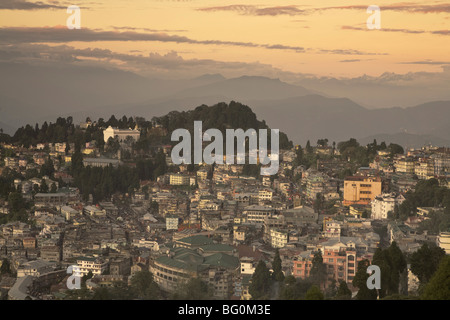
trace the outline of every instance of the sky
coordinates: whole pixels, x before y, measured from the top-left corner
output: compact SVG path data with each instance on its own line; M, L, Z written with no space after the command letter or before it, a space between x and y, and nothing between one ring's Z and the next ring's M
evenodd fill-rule
M404 74L421 72L440 73L450 65L450 3L438 1L413 1L403 2L379 0L372 2L364 1L310 0L306 1L286 0L273 1L263 0L128 0L50 1L0 0L0 60L26 61L32 63L65 63L110 66L132 71L145 76L187 78L205 73L220 73L228 77L244 75L285 76L344 77L380 76L386 73ZM66 8L70 5L80 6L81 29L68 30L66 21L69 15ZM380 7L380 29L369 30L365 23L371 14L366 11L370 4Z

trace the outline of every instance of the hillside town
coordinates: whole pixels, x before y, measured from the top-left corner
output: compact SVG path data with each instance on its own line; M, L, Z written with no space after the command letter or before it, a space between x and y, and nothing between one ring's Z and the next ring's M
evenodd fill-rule
M429 146L414 150L393 145L380 148L376 141L368 146L361 146L354 140L330 144L328 139L280 150L278 175L263 176L246 164L174 165L171 158L172 144L154 139L148 151L136 148L144 134L170 136L170 131L162 124L153 123L144 129L138 125L120 128L96 123L104 139L83 142L53 141L26 144L2 141L0 147L0 228L1 298L12 300L38 300L95 299L114 290L133 287L133 278L150 273L153 291L143 296L158 299L175 299L182 296L183 286L197 278L211 294L208 298L229 300L270 299L290 299L289 286L300 283L315 283L325 297L332 298L346 287L348 299L354 299L361 290L355 279L364 262L371 263L379 250L400 250L406 264L404 270L398 270L398 284L383 294L418 297L431 276L425 279L414 267L414 254L429 248L450 255L450 148ZM258 296L254 285L260 268L275 276L268 288ZM73 275L74 266L81 278L81 288L70 289L67 284ZM84 135L95 124L88 120L73 127ZM371 149L373 155L363 161L356 160L357 151ZM152 163L153 167L146 167L143 159Z

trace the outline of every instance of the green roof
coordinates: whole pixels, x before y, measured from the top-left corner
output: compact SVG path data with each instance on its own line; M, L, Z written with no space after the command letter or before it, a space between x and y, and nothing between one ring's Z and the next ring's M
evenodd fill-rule
M232 246L224 244L208 244L200 247L200 249L204 252L231 252L235 249Z
M181 243L185 243L188 244L192 246L199 246L203 245L212 244L214 243L212 239L202 235L193 235L195 236L191 236L180 239L175 242Z
M214 254L204 257L195 251L190 249L184 248L177 248L172 251L175 255L171 257L165 255L158 257L156 260L157 263L170 267L180 269L189 272L197 272L202 271L210 267L220 267L236 269L239 265L239 258L223 253L218 253Z
M240 263L238 258L227 254L221 253L216 253L205 258L205 264L212 266L228 268L233 269L238 267Z

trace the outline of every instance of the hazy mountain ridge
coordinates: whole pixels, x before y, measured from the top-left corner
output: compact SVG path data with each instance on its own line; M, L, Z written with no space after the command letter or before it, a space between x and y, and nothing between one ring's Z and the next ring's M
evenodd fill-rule
M219 74L208 74L192 79L166 80L145 78L130 72L97 68L73 67L32 66L18 63L14 64L0 63L0 126L6 132L11 134L20 126L48 121L59 116L73 116L75 121L83 121L88 115L93 118L108 117L112 114L119 116L142 116L149 119L155 116L161 116L171 111L185 111L203 104L212 105L222 102L236 101L249 106L261 119L265 119L270 126L285 131L295 143L305 144L308 139L314 144L319 138L327 138L331 141L342 141L352 137L362 139L383 134L400 144L410 141L411 136L399 135L404 132L435 144L440 144L450 139L450 101L434 101L407 108L396 107L380 109L369 109L347 98L334 98L310 91L301 86L289 84L279 80L257 76L245 76L228 79Z

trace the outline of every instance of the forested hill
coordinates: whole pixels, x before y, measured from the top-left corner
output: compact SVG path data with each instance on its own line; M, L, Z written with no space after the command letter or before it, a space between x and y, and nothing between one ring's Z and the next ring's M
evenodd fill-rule
M203 105L189 111L173 111L164 116L152 118L169 132L181 128L188 129L192 134L193 130L194 121L202 121L202 130L213 128L219 129L224 135L226 129L236 129L240 128L244 130L251 129L270 129L266 124L265 120L259 121L251 108L238 102L232 101L228 104L223 102L211 106ZM288 149L293 147L292 141L288 139L287 135L280 130L280 149ZM275 130L280 128L271 128Z
M138 149L147 150L149 144L170 143L171 131L180 128L185 128L193 132L194 121L201 120L203 129L216 128L224 134L226 128L235 129L240 128L244 130L251 128L256 129L270 129L264 120L259 122L254 112L248 106L233 101L228 104L222 102L212 106L201 105L193 110L180 112L173 111L162 117L154 117L151 122L141 117L130 117L124 116L120 118L113 115L106 121L102 118L95 121L86 130L82 130L75 125L72 117L64 118L58 118L54 124L45 122L42 126L29 124L18 129L12 137L0 131L0 142L13 143L27 147L41 143L48 143L67 142L81 145L86 142L95 141L97 146L102 150L104 145L103 138L103 130L109 126L121 128L134 128L137 124L141 130L141 140L134 146ZM167 130L168 136L156 138L151 135L151 129L155 122ZM280 130L280 149L292 148L292 142L288 139L287 135Z

